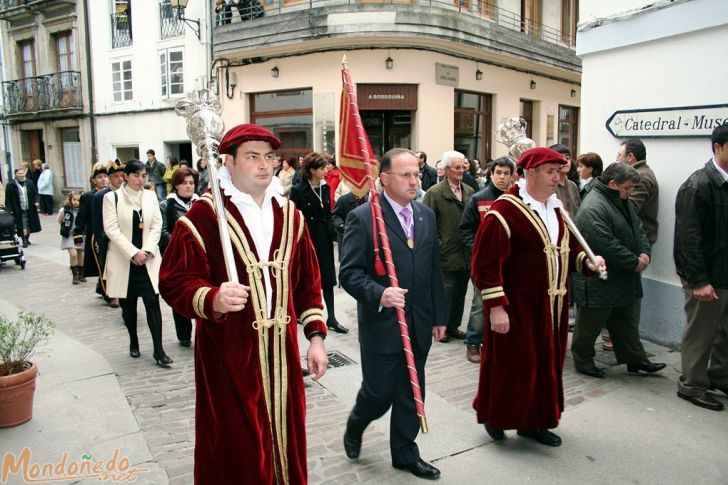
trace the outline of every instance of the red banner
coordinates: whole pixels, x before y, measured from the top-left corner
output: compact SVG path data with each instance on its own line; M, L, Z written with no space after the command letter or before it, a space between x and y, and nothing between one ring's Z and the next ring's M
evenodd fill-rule
M358 109L351 109L357 105L354 86L347 70L342 68L342 88L340 114L340 153L338 159L338 167L345 180L349 183L350 187L355 194L360 197L369 191L365 163L365 157L372 163L373 177L378 177L378 164L374 157L374 153L359 116ZM360 138L359 133L364 134Z

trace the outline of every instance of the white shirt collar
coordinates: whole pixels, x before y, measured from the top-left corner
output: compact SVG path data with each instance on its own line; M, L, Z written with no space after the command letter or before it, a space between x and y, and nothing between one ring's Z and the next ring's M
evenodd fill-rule
M527 204L536 210L536 207L542 208L546 210L558 208L562 207L561 203L555 193L549 196L545 204L533 198L528 192L526 186L526 179L524 177L516 182L519 188L519 195L523 200Z
M727 172L716 162L714 156L712 160L712 161L714 165L716 168L726 181L728 181L728 172Z

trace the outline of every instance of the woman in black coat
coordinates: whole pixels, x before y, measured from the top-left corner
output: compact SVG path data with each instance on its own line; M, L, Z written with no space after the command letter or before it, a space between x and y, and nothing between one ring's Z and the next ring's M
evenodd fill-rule
M6 188L5 203L6 210L14 215L17 234L23 240L23 247L27 247L30 243L29 239L31 233L36 233L41 231L40 219L38 215L39 203L39 198L36 186L33 181L26 177L27 171L24 167L15 170L15 180L11 181Z
M178 219L185 215L192 205L199 197L195 191L199 183L199 176L198 172L187 167L181 167L175 173L171 179L173 190L160 204L160 210L162 217L162 226L159 244L160 251L164 256L164 251L169 243L173 229ZM181 346L189 348L191 344L192 326L191 319L180 314L173 309L173 315L177 337Z
M306 221L309 232L319 263L323 295L328 315L327 327L338 333L348 333L348 329L339 324L335 316L333 290L337 283L334 259L333 242L336 238L336 232L333 225L330 204L329 187L324 180L327 161L323 156L313 151L305 157L301 169L302 179L292 187L289 193L289 198L302 213Z

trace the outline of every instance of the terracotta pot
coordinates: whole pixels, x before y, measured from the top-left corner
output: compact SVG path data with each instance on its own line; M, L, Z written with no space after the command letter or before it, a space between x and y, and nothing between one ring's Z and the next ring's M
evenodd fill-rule
M30 368L22 372L6 376L0 376L0 428L16 426L29 421L32 417L33 402L37 373L37 367L34 363L30 363Z

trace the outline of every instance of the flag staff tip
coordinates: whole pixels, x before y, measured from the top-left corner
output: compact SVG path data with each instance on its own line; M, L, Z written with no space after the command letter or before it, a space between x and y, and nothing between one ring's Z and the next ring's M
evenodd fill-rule
M344 69L347 69L347 56L345 55L343 55L342 60L342 65Z

